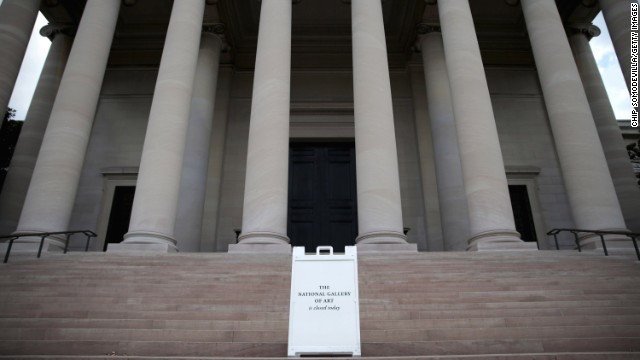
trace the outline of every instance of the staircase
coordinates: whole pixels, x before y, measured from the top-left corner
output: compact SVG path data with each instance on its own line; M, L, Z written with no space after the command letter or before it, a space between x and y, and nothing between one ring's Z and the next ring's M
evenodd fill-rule
M175 254L132 255L97 253L76 253L64 255L49 255L39 260L17 256L0 267L0 359L211 359L253 357L285 357L287 352L289 295L291 259L285 255ZM572 359L640 359L640 264L633 255L604 257L601 253L540 251L516 253L428 253L380 255L359 255L362 356L366 358L447 359Z

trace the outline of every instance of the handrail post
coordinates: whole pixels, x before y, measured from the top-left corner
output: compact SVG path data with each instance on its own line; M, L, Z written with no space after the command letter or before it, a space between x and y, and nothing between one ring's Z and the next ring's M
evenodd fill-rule
M45 238L50 234L46 233L45 234L41 236L41 239L37 256L37 258L40 258Z
M603 248L605 255L606 256L608 256L608 251L605 243L604 236L603 234L599 233L597 234L600 236Z
M14 237L9 240L9 245L8 245L6 253L4 259L4 263L7 263L8 261L9 256L11 251L12 245L14 240L18 238L19 237Z
M560 250L559 247L559 245L557 237L557 233L555 233L553 234L556 247L556 250Z
M579 252L581 252L581 246L579 240L579 238L577 232L573 231L570 231L573 233L575 240L575 242L578 248Z
M85 252L88 252L89 244L90 244L90 240L92 236L89 234L85 234L87 237L87 239L85 247Z
M71 233L67 233L66 236L64 252L62 253L66 254L68 249L69 241L72 234Z
M638 259L640 262L640 253L637 242L636 236L628 235L631 237L635 250Z

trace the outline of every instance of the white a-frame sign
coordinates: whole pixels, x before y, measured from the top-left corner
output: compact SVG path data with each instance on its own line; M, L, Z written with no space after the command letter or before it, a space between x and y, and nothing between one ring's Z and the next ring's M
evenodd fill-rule
M344 254L334 255L331 247L319 247L316 254L305 255L304 247L294 247L293 252L289 328L288 356L339 354L357 356L361 356L357 262L356 246L346 246ZM329 254L325 255L320 252L329 249Z

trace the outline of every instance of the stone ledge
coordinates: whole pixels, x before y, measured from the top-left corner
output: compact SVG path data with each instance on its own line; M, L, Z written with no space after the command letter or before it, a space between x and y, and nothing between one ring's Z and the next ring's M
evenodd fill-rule
M113 243L108 245L107 252L110 253L139 253L143 252L164 253L169 253L178 252L178 249L174 246L167 244L154 244L120 243Z
M241 244L230 244L228 248L228 253L235 254L289 254L291 253L291 244L249 244L243 243Z
M523 241L519 242L478 242L473 245L475 246L469 246L466 251L476 251L480 252L487 251L538 251L537 242L526 242Z
M417 244L409 243L380 244L374 243L368 243L366 244L358 244L356 245L358 253L418 253Z

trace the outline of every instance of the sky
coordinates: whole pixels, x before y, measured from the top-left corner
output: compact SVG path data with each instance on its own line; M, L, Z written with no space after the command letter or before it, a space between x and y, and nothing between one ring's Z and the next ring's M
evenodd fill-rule
M605 24L601 14L594 20L594 24L602 29L602 34L592 39L590 43L617 119L629 119L631 112L631 103L627 88L622 74ZM39 30L48 23L41 13L37 20L18 79L11 98L9 106L17 110L15 119L22 121L25 117L51 42L46 38L39 35ZM1 5L3 0L0 0Z

